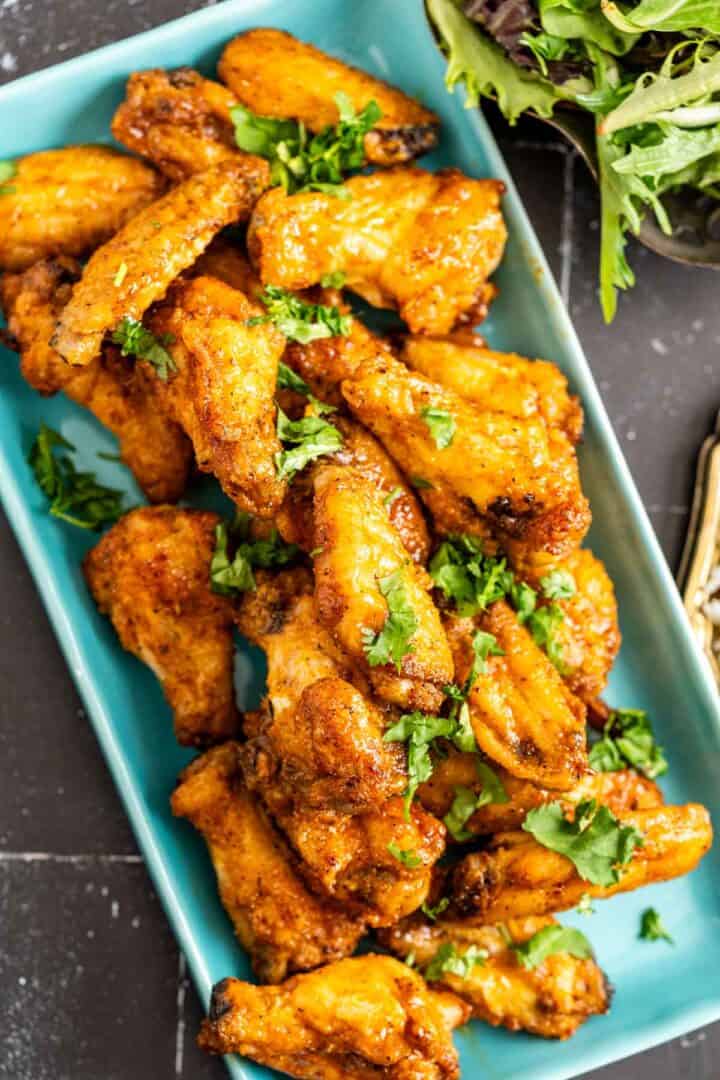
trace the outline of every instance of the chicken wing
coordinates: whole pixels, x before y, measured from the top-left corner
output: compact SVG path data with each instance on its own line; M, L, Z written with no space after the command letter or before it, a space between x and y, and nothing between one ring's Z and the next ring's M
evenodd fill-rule
M458 323L475 323L488 302L488 279L498 265L504 249L506 231L499 207L503 186L499 181L470 179L455 169L432 174L413 167L398 167L382 172L354 177L344 184L348 199L318 192L288 195L280 188L271 189L260 199L253 214L248 237L249 251L263 281L297 291L319 283L323 276L340 269L345 272L347 286L375 306L397 309L413 333L446 334Z
M214 532L220 518L209 512L161 507L134 509L113 526L85 557L83 568L90 589L100 610L109 616L124 648L145 662L157 675L174 715L176 737L183 745L203 745L229 738L237 732L239 723L234 699L233 680L232 603L226 598L215 594L210 590L209 571L214 544Z
M140 364L163 410L173 417L191 439L199 468L216 476L227 495L245 511L269 518L283 499L287 486L277 475L274 456L282 450L276 431L275 393L278 365L285 339L271 324L248 325L248 320L262 315L262 310L239 291L212 277L198 277L174 287L165 302L146 318L149 326L158 339L172 339L167 347L176 370L163 382L146 361Z
M522 419L541 416L548 425L562 430L574 444L582 434L583 414L578 398L569 394L566 378L554 364L541 360L529 360L514 353L504 353L491 350L480 336L470 332L464 331L444 338L409 335L403 339L401 358L413 370L446 387L484 410L498 411Z
M520 420L501 412L481 411L453 392L412 371L390 357L364 362L352 377L343 383L343 394L354 414L371 429L405 473L416 482L440 532L471 534L485 540L490 534L507 547L514 560L539 554L557 560L576 548L590 525L589 504L581 492L575 451L562 430L548 428L541 417ZM450 441L438 446L426 417L443 416L452 434Z
M513 947L522 944L547 927L559 925L553 917L532 917L510 920L501 927L492 926L474 927L452 922L431 923L417 914L380 933L380 942L403 959L411 956L422 971L442 947L450 946L462 957L470 946L487 953L484 962L473 965L465 977L445 971L433 984L453 991L472 1007L472 1015L494 1026L503 1026L512 1031L522 1030L547 1038L568 1039L590 1016L607 1013L612 992L604 975L593 958L578 959L567 952L555 953L530 970L522 966Z
M443 701L442 688L453 679L452 659L439 614L428 592L429 578L410 558L373 484L354 468L324 465L316 469L314 483L316 601L318 617L354 661L365 666L375 693L383 700L407 709L436 710ZM384 636L392 641L387 650L380 648Z
M225 161L191 177L137 214L91 257L78 284L61 316L53 343L58 352L70 363L81 365L90 363L98 354L105 334L115 328L123 318L140 319L151 304L162 297L173 280L196 260L223 226L246 219L265 181L241 159Z
M302 882L289 849L243 783L238 743L226 742L196 759L184 772L170 802L175 816L187 818L204 836L217 876L220 896L243 947L250 953L254 971L261 981L277 983L293 972L308 970L352 953L363 931L362 922L345 914L338 904L314 896Z
M636 848L628 865L624 867L617 883L609 886L595 885L581 877L569 859L541 845L527 832L500 833L494 836L487 850L468 855L452 870L449 891L452 901L447 915L481 924L502 922L508 919L561 911L575 906L584 894L594 897L603 898L684 875L695 868L712 843L712 828L708 811L697 803L683 806L664 806L622 814L621 824L635 827L644 837L643 845Z
M308 974L295 976L279 987L258 987L233 979L224 979L213 988L208 1019L203 1022L198 1045L214 1053L238 1053L292 1076L317 1080L381 1080L458 1080L458 1061L450 1031L467 1020L470 1009L452 993L429 989L418 974L392 957L371 954L345 959Z
M19 271L46 257L58 255L81 256L107 241L135 215L160 195L164 186L161 176L143 162L104 146L82 145L41 152L19 159L7 191L0 198L0 269Z
M230 41L222 53L217 72L247 108L259 115L292 119L302 122L313 133L338 122L339 114L336 98L339 91L348 96L357 114L373 99L380 108L382 115L373 129L364 138L366 160L375 164L390 165L402 163L432 149L438 138L439 120L436 115L405 94L363 71L335 59L311 45L301 41L281 30L260 28L244 32Z
M493 636L502 654L487 656L483 671L477 674L468 697L471 724L480 749L514 776L548 788L564 791L573 787L588 768L585 725L585 706L569 690L557 670L505 601L498 601L482 614L473 618L447 617L445 624L455 663L455 683L464 685L475 663L473 639L478 629Z
M20 275L4 275L0 284L0 296L10 331L21 354L21 370L26 381L43 395L51 395L61 390L72 400L86 408L118 437L121 457L151 502L174 502L183 494L192 460L192 446L178 425L157 408L152 396L137 376L132 365L113 346L105 346L100 356L84 368L69 366L49 344L58 317L68 300L74 283L80 277L81 269L76 260L63 256L39 262Z
M253 299L262 291L262 287L242 247L221 235L216 237L186 272L186 277L196 277L209 276L215 278L236 289Z

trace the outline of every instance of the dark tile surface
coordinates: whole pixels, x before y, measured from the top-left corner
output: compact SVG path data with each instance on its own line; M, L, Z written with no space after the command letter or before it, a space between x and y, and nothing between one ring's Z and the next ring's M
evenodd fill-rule
M0 795L0 1076L9 1080L221 1080L223 1066L199 1053L193 1043L202 1012L136 850L118 800L18 548L4 522L0 531L0 752L4 764ZM623 301L612 332L604 328L595 297L599 204L584 167L533 123L523 123L512 133L495 121L501 145L567 302L624 450L671 566L676 565L685 528L695 454L720 402L720 306L714 301L718 280L713 274L684 270L635 247L631 255L640 283ZM206 5L187 0L0 0L0 83L131 34ZM720 1055L720 1024L587 1076L583 1080L717 1080Z

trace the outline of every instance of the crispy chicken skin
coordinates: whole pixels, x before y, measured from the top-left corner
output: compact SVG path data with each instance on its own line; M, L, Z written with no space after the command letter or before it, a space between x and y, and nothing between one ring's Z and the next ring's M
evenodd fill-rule
M569 394L567 380L556 365L542 360L530 360L516 354L490 350L480 336L467 330L442 338L409 335L403 339L401 357L411 369L448 388L483 409L496 410L521 419L541 416L550 427L556 427L563 431L574 444L582 434L583 414L578 398Z
M363 363L353 376L342 384L343 395L355 416L366 424L408 476L421 478L424 483L420 493L441 532L463 532L485 539L490 534L510 549L513 558L553 555L555 561L575 549L590 525L589 504L581 491L575 451L563 431L549 429L541 417L520 420L501 412L480 410L452 391L412 371L388 356ZM451 414L456 426L451 444L439 449L422 414L429 407Z
M373 690L383 701L408 709L436 710L443 700L442 688L453 679L452 659L439 614L428 592L429 579L423 570L412 562L373 484L356 469L325 464L315 471L314 483L316 603L318 616L344 650L359 664L366 665ZM392 663L368 667L363 632L379 633L390 616L388 603L380 590L380 582L394 574L399 574L407 604L412 609L418 626L409 639L409 649L398 668Z
M164 184L160 175L143 162L105 146L82 145L44 151L19 159L8 191L0 199L0 269L19 271L46 257L59 255L82 256L107 241L135 215L161 194Z
M499 181L470 179L455 169L432 174L413 167L398 167L383 172L356 176L343 185L352 198L342 199L318 191L288 195L280 188L273 188L260 198L253 214L248 237L249 251L263 282L298 290L317 284L324 275L337 270L345 271L347 286L376 307L396 308L413 333L446 334L458 323L477 321L478 309L487 305L486 284L502 257L507 232L499 208L503 186Z
M166 303L158 307L146 320L156 337L170 336L168 348L177 370L163 382L148 363L141 364L162 408L177 421L190 438L200 469L216 476L226 494L243 510L263 516L271 516L283 499L287 485L277 477L274 460L282 445L277 438L275 394L278 363L284 347L284 337L269 323L248 327L248 320L262 315L262 309L237 290L212 277L199 277L173 287Z
M663 803L662 793L655 783L630 769L603 773L587 773L570 789L561 793L537 786L513 776L504 770L495 769L509 800L504 803L489 803L477 809L463 827L471 833L482 835L520 828L529 811L548 802L559 801L570 807L585 799L596 799L598 803L608 806L614 814L621 816L633 810L655 808ZM436 763L431 778L418 788L418 797L423 807L439 819L449 812L457 787L469 788L478 796L484 787L476 767L477 755L459 751L450 747Z
M4 275L0 283L0 299L8 321L8 328L17 344L21 357L21 372L28 383L42 395L51 395L62 390L71 399L88 410L118 438L121 456L149 500L158 503L176 501L184 492L192 459L192 447L178 425L157 408L151 395L136 374L133 365L112 346L105 346L100 356L84 368L76 368L67 364L49 344L57 319L81 273L80 265L72 258L62 256L41 261L20 275Z
M366 160L379 165L400 164L432 149L438 140L439 121L436 115L400 91L363 71L342 62L281 30L259 28L242 33L230 41L223 52L218 67L218 73L245 106L258 115L294 119L302 122L313 133L338 122L339 116L336 95L340 92L347 94L357 114L373 99L380 107L382 115L372 131L364 137Z
M115 328L123 317L140 319L149 306L162 297L173 280L192 264L224 226L247 218L264 182L255 169L248 169L243 159L225 161L192 176L138 213L91 257L60 319L53 345L68 362L79 365L88 364L98 355L104 335Z
M611 886L595 885L581 878L571 861L539 844L530 834L521 831L496 834L485 851L468 855L451 872L449 891L452 901L447 915L482 924L503 922L508 919L557 912L574 907L586 892L592 897L603 898L684 875L695 868L712 843L712 828L708 811L697 803L683 806L663 806L622 814L621 823L636 827L644 836L644 845L634 850L631 862L623 869L618 883Z
M512 1031L522 1030L547 1038L567 1039L591 1016L605 1013L609 1010L611 991L604 975L593 958L579 959L566 952L553 954L530 971L520 964L512 946L524 943L545 927L558 924L552 917L532 917L510 920L502 927L491 926L475 927L449 922L431 923L420 915L414 915L379 934L382 943L403 960L411 954L420 970L429 963L442 945L451 943L460 956L472 945L487 952L485 963L473 966L465 978L447 971L433 986L452 990L472 1007L472 1015L494 1026L503 1026Z
M176 737L181 744L201 746L234 736L239 724L234 698L233 681L232 603L210 590L209 568L214 545L214 530L220 519L213 513L168 507L138 508L125 515L86 556L83 565L87 583L100 610L109 616L124 648L146 663L156 674L173 711Z
M289 849L244 784L239 762L240 745L229 741L196 758L183 774L171 800L174 815L186 818L204 835L217 876L220 895L242 945L250 953L254 970L260 981L277 983L293 972L308 970L352 953L364 929L361 922L345 914L337 904L310 894L299 875Z
M458 997L446 991L432 991L415 971L391 957L373 954L342 960L308 974L295 976L279 987L257 987L236 979L224 979L213 988L208 1019L204 1021L199 1039L200 1047L215 1053L239 1053L294 1077L329 1080L458 1080L459 1069L457 1056L450 1031L467 1020L470 1010Z
M245 252L242 248L219 234L186 272L186 276L191 277L209 276L219 280L243 293L250 298L254 299L262 288Z

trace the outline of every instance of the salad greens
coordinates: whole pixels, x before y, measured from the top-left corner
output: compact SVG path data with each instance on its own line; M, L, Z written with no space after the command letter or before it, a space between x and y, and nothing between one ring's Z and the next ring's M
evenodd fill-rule
M601 206L600 298L606 322L612 321L616 311L618 290L632 287L635 279L625 254L628 233L638 234L645 215L654 214L661 229L670 235L672 227L661 199L664 194L686 186L720 201L720 4L715 0L643 0L620 4L607 0L428 0L428 8L448 56L446 79L449 90L463 81L471 107L483 96L492 97L511 124L525 111L547 119L557 110L580 109L594 114Z

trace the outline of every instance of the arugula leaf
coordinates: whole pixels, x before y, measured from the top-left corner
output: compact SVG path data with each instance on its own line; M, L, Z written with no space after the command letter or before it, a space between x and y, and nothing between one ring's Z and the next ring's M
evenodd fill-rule
M567 599L573 596L576 591L576 584L572 575L569 571L561 569L557 569L552 571L540 580L540 585L544 596L549 599Z
M346 272L342 270L338 270L322 275L320 283L323 288L332 288L339 289L343 287L347 278Z
M619 771L630 766L650 779L654 779L668 771L668 764L661 747L656 744L651 722L644 710L620 710L612 711L603 730L603 736L591 748L589 754L589 765L597 771L606 772Z
M281 360L278 364L277 388L291 390L306 397L314 407L314 412L320 416L329 414L337 411L335 406L322 402L313 395L307 383L291 368Z
M14 185L6 185L6 181L14 177L17 172L17 164L12 160L0 160L0 196L15 193L15 189Z
M311 461L323 455L334 453L343 445L343 437L339 430L318 416L308 416L292 422L278 406L277 415L277 434L280 441L285 444L285 448L276 454L275 463L278 476L289 481Z
M436 445L440 449L446 449L452 444L456 429L456 423L454 418L448 411L429 406L422 409L420 415L425 422Z
M671 944L674 944L674 940L662 923L661 918L656 909L652 908L648 908L643 911L641 917L641 924L639 933L639 937L644 940L653 941L664 940Z
M387 845L387 849L392 856L404 866L409 869L414 869L421 865L422 860L413 850L402 850L393 841Z
M621 869L631 861L635 848L643 844L643 835L632 826L623 826L606 806L598 806L595 799L583 801L576 806L574 821L567 821L562 804L558 802L548 803L529 812L522 826L523 830L529 832L541 845L570 859L581 878L594 884L607 887L620 881Z
M431 906L425 900L421 906L421 911L429 920L434 921L449 907L450 901L448 897L442 897L435 906Z
M350 334L352 326L352 316L341 313L337 307L306 302L285 288L268 284L258 298L267 309L267 315L253 317L247 321L248 327L271 322L290 340L305 344L315 340L338 336L346 336Z
M69 450L74 451L75 447L61 435L42 423L29 453L28 460L39 486L50 502L50 514L78 527L91 530L100 530L104 525L116 522L124 512L124 495L122 491L99 484L94 473L78 471L69 456L55 451Z
M163 381L167 380L169 373L176 371L176 365L171 355L165 347L173 342L173 338L169 335L165 335L160 339L156 338L140 321L125 316L121 320L111 336L111 340L115 344L120 345L122 356L131 355L148 362L154 367L159 378Z
M231 596L255 589L254 567L267 569L287 565L300 555L300 548L293 544L285 544L274 527L267 538L249 540L249 515L238 514L236 521L230 530L225 522L217 525L215 531L215 546L210 567L211 590L222 595ZM231 541L235 544L234 554L231 559L228 548Z
M400 672L404 657L413 651L410 641L418 626L418 620L412 607L407 600L402 571L398 570L378 581L379 590L387 602L388 616L381 630L376 633L366 627L362 633L363 646L370 666L383 665L392 662Z
M532 969L544 962L549 956L559 953L567 953L580 959L592 957L593 953L591 944L582 932L576 929L559 925L549 925L540 930L524 943L511 946L522 968Z
M483 965L488 956L487 951L474 945L468 946L462 953L458 952L453 942L447 942L440 946L423 973L426 981L435 981L441 979L446 974L452 974L464 979L468 977L475 966Z

